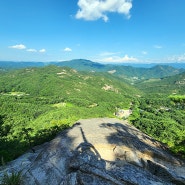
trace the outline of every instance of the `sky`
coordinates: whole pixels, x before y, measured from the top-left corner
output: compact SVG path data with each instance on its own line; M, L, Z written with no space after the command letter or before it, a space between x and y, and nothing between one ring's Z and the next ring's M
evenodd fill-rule
M95 62L110 63L159 63L185 62L185 0L0 0L0 61L40 61L44 62L57 61L63 61L75 59L87 59Z

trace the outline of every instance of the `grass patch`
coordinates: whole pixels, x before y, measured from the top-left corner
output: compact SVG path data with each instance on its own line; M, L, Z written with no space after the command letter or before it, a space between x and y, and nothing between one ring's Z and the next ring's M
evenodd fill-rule
M12 172L10 175L7 173L4 174L1 185L21 185L21 171L17 172Z

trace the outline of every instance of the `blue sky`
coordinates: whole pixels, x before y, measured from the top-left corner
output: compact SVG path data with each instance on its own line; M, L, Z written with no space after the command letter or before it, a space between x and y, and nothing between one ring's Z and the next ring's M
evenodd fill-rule
M0 0L0 61L60 61L83 58L98 62L113 63L130 62L134 63L138 62L143 63L150 62L185 62L185 0L91 0Z

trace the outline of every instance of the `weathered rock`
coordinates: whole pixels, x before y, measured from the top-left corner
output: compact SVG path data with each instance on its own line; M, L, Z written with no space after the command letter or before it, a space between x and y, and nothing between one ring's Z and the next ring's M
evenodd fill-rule
M114 185L135 184L142 185L185 184L185 166L184 162L176 158L169 153L165 146L139 131L125 121L121 121L117 119L101 118L93 119L79 120L78 124L75 124L72 128L62 132L53 140L40 146L35 147L35 153L28 152L17 159L11 162L5 167L0 167L0 180L6 170L9 174L13 171L22 171L22 180L24 185L70 185Z

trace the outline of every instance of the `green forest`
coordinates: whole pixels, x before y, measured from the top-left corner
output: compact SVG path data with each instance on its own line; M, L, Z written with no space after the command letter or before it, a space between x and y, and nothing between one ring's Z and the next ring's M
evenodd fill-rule
M80 71L67 67L62 67L54 65L49 65L44 67L29 67L21 69L0 70L0 151L1 163L5 163L16 158L28 150L34 151L33 146L41 144L52 139L62 130L71 127L74 123L80 119L99 117L115 117L115 111L118 109L132 109L132 114L128 119L128 121L142 131L167 145L173 153L185 158L185 99L183 81L184 78L183 73L172 77L168 77L152 80L141 80L134 83L130 84L127 78L116 76L106 72L84 71ZM168 87L167 89L161 90L161 87Z
M148 97L143 97L135 101L132 115L129 119L132 124L137 128L147 134L151 136L155 139L165 144L169 147L171 151L180 156L185 157L185 118L185 110L185 96L179 96L183 98L182 99L177 96L162 97L154 96L146 96Z

